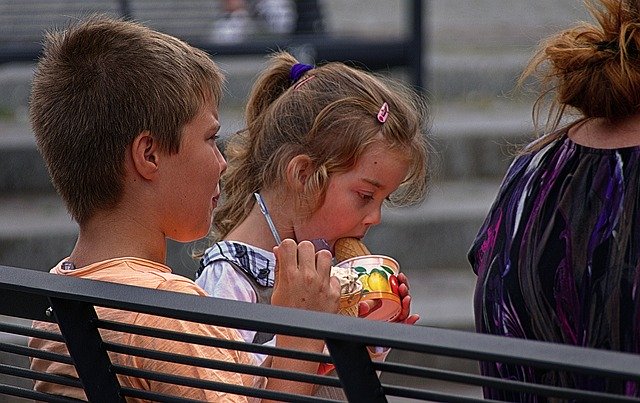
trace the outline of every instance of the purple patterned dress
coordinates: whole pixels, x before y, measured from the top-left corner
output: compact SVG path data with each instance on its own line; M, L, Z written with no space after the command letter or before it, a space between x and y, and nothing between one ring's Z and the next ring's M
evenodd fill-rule
M640 349L640 209L640 146L617 149L595 149L575 144L566 135L566 129L562 136L537 151L517 157L506 174L496 199L472 246L468 257L478 278L474 301L476 330L483 333L638 353ZM491 363L481 363L482 374L496 377L562 386L572 385L583 389L615 391L639 397L640 391L636 384L575 377L520 366ZM485 397L502 400L536 402L545 400L529 395L485 389Z

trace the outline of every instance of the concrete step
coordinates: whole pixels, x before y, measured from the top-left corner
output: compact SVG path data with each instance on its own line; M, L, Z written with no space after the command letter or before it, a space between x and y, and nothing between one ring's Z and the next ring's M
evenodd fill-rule
M28 124L13 122L0 122L0 193L7 195L18 193L52 193L53 189L45 166L36 148L35 143Z
M442 370L453 371L457 371L468 374L479 375L479 370L477 361L426 354L401 351L391 350L386 362L398 362L403 364ZM432 393L453 394L456 396L477 399L483 399L481 387L431 379L416 378L387 373L382 373L380 379L383 384L387 382L391 384L401 384L408 387L427 390ZM419 400L397 397L391 397L387 400L391 403L402 403L415 402ZM452 399L449 401L457 401Z
M44 195L8 195L0 198L0 264L40 270L48 270L62 258L68 254L75 241L77 231L75 225L67 214L59 197L53 193Z
M430 268L466 267L466 253L495 195L497 182L449 182L434 185L430 195L423 204L414 207L383 211L383 223L372 229L365 239L373 252L387 254L398 258L403 267L419 270ZM47 270L70 252L78 231L57 196L51 195L26 195L4 196L0 198L0 264L43 270ZM198 263L190 257L190 251L201 246L203 242L184 244L170 242L169 263L176 271L192 277Z
M519 102L509 102L503 100L480 105L473 103L456 103L436 104L431 106L432 124L429 135L434 151L432 155L432 177L434 181L477 180L501 178L512 160L515 150L532 139L532 130L529 105ZM0 122L0 191L4 194L27 193L50 193L54 190L50 183L47 171L40 155L37 150L33 136L26 122ZM222 134L229 134L241 129L242 112L239 108L223 107L221 111Z
M433 188L424 203L411 207L384 210L381 224L371 229L365 238L365 242L373 253L385 254L398 258L402 267L418 270L433 268L468 267L466 254L493 201L498 189L498 182L482 181L475 182L465 181L434 184Z
M430 132L430 139L435 151L432 165L434 182L451 181L462 181L493 180L502 178L517 152L534 138L534 131L531 115L531 105L521 100L510 100L504 99L487 100L483 103L471 102L466 103L450 102L433 104L430 112L433 117L433 122Z
M483 0L430 0L424 2L424 65L428 94L433 102L467 101L491 99L512 93L517 78L538 41L551 33L575 21L587 19L587 12L579 0L496 0L488 3ZM388 39L406 34L408 2L393 3L378 1L356 0L349 2L331 0L323 2L328 35L338 37L345 35ZM208 38L217 5L213 4L204 9L195 0L186 5L168 0L162 7L147 8L138 4L135 10L140 19L159 29L186 39ZM0 114L24 118L33 68L29 63L0 65ZM41 11L47 16L44 22L33 16L30 24L18 24L8 16L5 29L0 29L0 41L12 42L24 36L29 44L37 42L48 25L60 19L66 20L75 15L87 14L85 8L101 10L101 3L93 0ZM243 103L255 76L264 65L264 57L221 57L214 55L215 59L226 72L229 79L229 105L239 106ZM189 18L192 24L184 24L182 18ZM181 8L180 16L176 15L176 6ZM18 37L15 30L22 32ZM376 22L385 21L382 25Z

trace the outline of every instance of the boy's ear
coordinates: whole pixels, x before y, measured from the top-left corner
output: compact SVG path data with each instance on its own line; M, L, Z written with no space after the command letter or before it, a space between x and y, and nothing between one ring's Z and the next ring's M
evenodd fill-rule
M149 131L143 131L134 140L131 146L131 155L134 167L138 174L146 179L151 179L158 170L158 165L159 149L157 140L152 137Z
M287 172L286 174L288 182L293 189L300 191L303 189L307 181L313 170L312 161L308 155L302 154L303 155L298 155L291 159L287 166Z

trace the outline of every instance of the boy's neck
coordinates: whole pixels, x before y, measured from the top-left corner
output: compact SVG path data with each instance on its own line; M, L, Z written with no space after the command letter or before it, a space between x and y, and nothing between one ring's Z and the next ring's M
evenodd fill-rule
M127 219L121 219L115 213L103 214L99 213L80 226L78 238L73 250L68 259L79 268L98 262L121 257L136 257L164 264L166 260L166 239L161 232L153 233L145 226Z

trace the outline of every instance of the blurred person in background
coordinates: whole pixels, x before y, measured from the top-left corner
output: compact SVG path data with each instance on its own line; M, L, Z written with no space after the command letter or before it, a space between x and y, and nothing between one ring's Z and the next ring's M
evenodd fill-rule
M325 32L322 8L318 0L304 0L300 1L284 0L222 0L220 5L221 9L220 16L214 23L210 38L213 42L222 43L237 43L245 41L253 35L316 34Z

